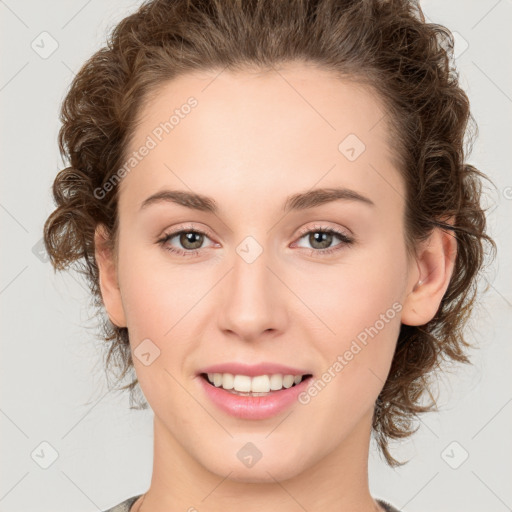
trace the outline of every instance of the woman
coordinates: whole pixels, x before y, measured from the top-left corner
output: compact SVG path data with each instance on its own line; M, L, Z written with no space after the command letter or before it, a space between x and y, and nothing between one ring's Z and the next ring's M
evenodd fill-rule
M127 387L133 394L138 384L154 414L154 459L151 485L146 493L128 498L108 512L154 512L176 510L251 510L396 511L394 506L370 494L368 484L369 442L373 434L388 465L400 465L388 449L389 440L411 436L413 417L436 406L425 402L431 377L443 359L469 363L462 328L475 299L474 283L484 263L484 240L494 247L480 203L480 172L467 163L463 140L471 112L448 56L454 41L446 28L425 23L420 7L412 1L272 0L152 0L117 25L107 45L91 57L76 76L63 104L59 145L70 164L54 181L56 209L45 224L45 243L55 269L81 263L98 305L108 313L104 336L110 347L107 364L121 360L120 378L133 377Z

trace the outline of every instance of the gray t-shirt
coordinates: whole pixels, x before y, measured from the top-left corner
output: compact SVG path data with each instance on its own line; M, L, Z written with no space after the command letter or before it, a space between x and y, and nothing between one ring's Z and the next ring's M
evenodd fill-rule
M135 496L131 497L111 508L103 512L130 512L130 508L135 502L142 494L140 494ZM401 512L390 504L380 499L375 500L383 507L386 512Z

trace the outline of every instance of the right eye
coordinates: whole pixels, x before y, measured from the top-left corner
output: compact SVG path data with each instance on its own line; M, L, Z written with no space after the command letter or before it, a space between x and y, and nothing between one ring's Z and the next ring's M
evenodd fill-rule
M184 229L182 228L164 234L157 242L166 250L172 253L187 257L198 255L199 250L203 244L205 237L208 238L207 234L200 230L188 228ZM177 239L177 241L183 248L183 249L175 247L169 243L174 239Z

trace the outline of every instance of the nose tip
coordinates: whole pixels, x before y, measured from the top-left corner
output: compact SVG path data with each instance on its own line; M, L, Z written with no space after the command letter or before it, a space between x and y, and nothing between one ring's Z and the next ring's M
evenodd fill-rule
M282 286L266 264L266 259L264 255L260 255L252 263L248 263L243 257L238 258L230 274L225 281L224 300L220 310L220 328L227 332L236 333L240 338L248 341L275 334L284 328L285 317L280 295L276 287ZM249 251L253 250L248 241Z

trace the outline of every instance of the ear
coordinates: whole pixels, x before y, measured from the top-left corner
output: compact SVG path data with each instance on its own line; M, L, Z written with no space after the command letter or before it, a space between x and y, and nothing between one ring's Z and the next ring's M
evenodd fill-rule
M118 282L117 267L113 250L109 247L108 242L109 238L104 224L98 224L95 231L95 257L99 272L99 281L102 299L106 310L112 323L118 327L126 327L126 320Z
M435 315L449 284L454 268L457 252L457 240L452 231L436 227L429 238L421 244L416 261L417 271L411 272L408 287L409 292L404 301L401 320L403 324L414 326L427 324ZM453 226L454 217L452 217L445 222Z

